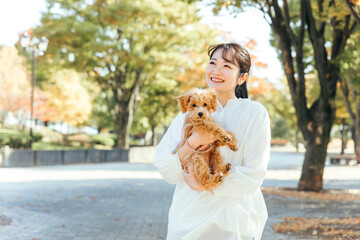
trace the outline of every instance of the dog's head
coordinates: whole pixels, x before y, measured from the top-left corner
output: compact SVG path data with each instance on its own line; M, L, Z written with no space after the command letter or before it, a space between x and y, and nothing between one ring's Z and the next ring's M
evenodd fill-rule
M188 112L188 113L192 119L196 119L199 120L209 118L211 113L215 111L217 107L217 98L214 91L210 89L204 90L199 90L201 89L186 93L178 97L178 101L180 109L184 113Z

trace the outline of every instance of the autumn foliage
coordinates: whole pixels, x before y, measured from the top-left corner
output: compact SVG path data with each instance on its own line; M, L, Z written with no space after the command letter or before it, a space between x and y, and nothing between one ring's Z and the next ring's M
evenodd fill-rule
M19 114L24 113L29 110L30 104L30 90L31 88L29 80L28 72L25 66L25 58L18 55L18 51L13 47L2 47L0 50L0 111L1 115L0 119L0 123L3 123L6 117L9 112L13 112L15 115Z
M283 217L284 222L273 225L272 227L276 232L283 233L297 233L304 236L321 236L321 239L337 240L338 239L360 239L360 231L359 227L360 223L360 217L334 218L312 218L290 217Z

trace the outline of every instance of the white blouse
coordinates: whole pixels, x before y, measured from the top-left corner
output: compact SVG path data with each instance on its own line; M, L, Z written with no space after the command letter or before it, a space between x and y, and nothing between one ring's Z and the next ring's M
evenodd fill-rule
M171 184L176 184L171 207L170 206L167 240L251 240L260 240L268 216L266 206L260 188L265 176L270 154L270 122L267 111L260 103L246 99L230 99L224 107L218 102L217 110L212 115L220 126L236 135L239 143L237 152L233 152L226 145L219 148L220 153L223 157L224 161L233 164L230 173L224 179L221 185L213 191L204 191L200 192L192 190L184 180L181 165L177 154L171 154L180 142L182 129L186 114L180 113L173 121L166 133L157 147L154 164L158 169L164 180Z

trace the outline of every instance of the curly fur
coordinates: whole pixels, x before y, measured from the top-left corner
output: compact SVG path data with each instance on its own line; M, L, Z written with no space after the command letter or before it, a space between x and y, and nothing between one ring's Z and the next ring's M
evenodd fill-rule
M216 121L211 117L211 113L215 111L217 107L217 98L215 94L212 90L198 90L186 93L178 97L179 106L182 112L187 113L184 125L184 135L180 144L173 152L173 155L180 150L194 131L201 133L212 133L216 139L212 145L214 148L208 153L209 159L209 166L202 155L197 153L193 153L184 168L186 172L191 165L194 172L194 176L198 182L202 184L206 190L210 190L214 189L221 183L223 179L229 172L231 168L231 164L229 163L225 164L217 148L226 145L233 151L237 151L237 141L233 133L225 130L221 127L217 125Z

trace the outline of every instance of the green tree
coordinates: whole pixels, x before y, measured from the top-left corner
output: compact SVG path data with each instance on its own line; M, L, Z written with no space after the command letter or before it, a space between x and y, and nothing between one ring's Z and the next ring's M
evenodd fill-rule
M151 130L152 134L150 145L156 144L156 131L155 131L157 127L169 125L175 114L179 112L179 107L178 109L176 98L179 93L179 85L177 81L165 78L162 76L158 76L160 77L146 86L144 86L144 90L142 94L140 94L140 98L138 103L139 107L136 112L135 118L137 118L138 126L136 128L146 130Z
M360 5L360 1L358 0L345 0L346 4L348 7L351 13L355 19L358 25L359 27L360 25L360 15L359 10L357 6L359 6Z
M250 80L249 89L249 95L255 100L260 102L266 106L270 116L270 118L276 120L271 122L272 138L286 138L291 141L295 143L297 148L300 140L299 133L297 126L297 121L294 107L291 103L291 97L288 89L286 85L286 81L287 80L283 79L276 83L272 83L266 80L256 79L255 84Z
M354 136L355 150L358 162L360 162L360 55L359 51L360 47L359 32L358 34L351 37L347 46L345 53L339 62L341 63L341 78L340 85L343 95L343 99L347 110L354 129L353 138Z
M87 124L96 128L99 134L100 133L105 130L109 131L113 131L115 129L114 124L112 120L111 114L108 107L106 100L106 93L104 92L100 92L95 99L94 98L92 112L87 123Z
M279 56L283 65L291 95L292 102L296 110L297 122L304 138L306 150L302 173L298 185L298 190L319 191L323 188L323 173L327 151L327 146L330 139L330 131L335 119L335 109L336 86L339 81L340 73L340 63L335 61L343 53L348 38L354 31L356 23L344 1L314 1L310 0L292 1L277 1L237 0L231 1L215 0L215 11L226 8L240 11L246 6L254 6L264 13L265 18L269 24L275 37L274 43L279 50ZM306 82L308 74L312 72L316 73L320 88L320 94L309 108L306 93Z
M72 67L80 71L85 71L98 82L102 90L106 94L107 104L113 120L118 138L117 147L124 148L129 147L129 131L133 120L135 101L145 81L153 79L157 72L165 71L170 72L175 76L181 71L185 71L191 59L185 54L189 51L199 51L204 52L206 44L215 40L211 29L199 23L196 4L184 1L172 0L137 0L131 1L97 0L93 3L82 0L48 0L48 10L43 15L41 20L42 24L34 30L34 34L45 35L49 40L49 47L46 55L47 59L60 58L64 67Z

